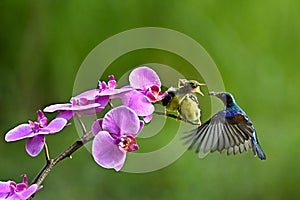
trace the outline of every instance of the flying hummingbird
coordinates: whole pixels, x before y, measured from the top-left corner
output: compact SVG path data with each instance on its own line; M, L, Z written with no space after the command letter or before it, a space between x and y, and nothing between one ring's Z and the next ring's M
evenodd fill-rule
M233 153L234 154L241 153L248 150L252 148L254 155L260 159L265 161L266 156L261 147L259 143L256 131L249 117L238 105L231 94L227 92L211 92L208 94L215 96L220 99L224 103L225 109L218 112L214 115L207 121L199 127L191 131L189 135L183 137L187 139L186 143L190 144L189 149L196 149L196 153L205 154L216 151L223 152L227 152L228 155Z

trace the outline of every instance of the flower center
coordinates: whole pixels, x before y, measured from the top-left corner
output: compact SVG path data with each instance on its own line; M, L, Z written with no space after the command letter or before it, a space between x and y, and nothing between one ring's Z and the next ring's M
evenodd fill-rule
M138 146L134 137L129 135L125 135L119 140L121 141L117 144L127 152L129 152L133 151L138 150L139 147Z
M41 123L42 122L35 122L29 121L29 124L33 131L35 133L39 132L39 129L44 127L43 126Z

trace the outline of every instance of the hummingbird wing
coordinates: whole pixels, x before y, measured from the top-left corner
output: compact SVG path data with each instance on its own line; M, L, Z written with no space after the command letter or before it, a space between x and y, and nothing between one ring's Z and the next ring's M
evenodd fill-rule
M189 131L191 132L183 138L187 139L186 144L190 144L189 150L196 148L196 153L205 154L216 151L223 152L227 151L227 154L236 154L239 152L241 153L248 150L252 148L251 136L255 130L250 120L244 113L235 111L230 111L224 110L215 114L213 117L196 129Z

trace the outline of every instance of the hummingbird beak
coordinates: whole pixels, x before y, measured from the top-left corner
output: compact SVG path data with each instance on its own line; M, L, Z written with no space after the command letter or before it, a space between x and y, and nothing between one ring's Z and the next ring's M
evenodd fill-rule
M216 96L216 92L209 92L209 95Z
M222 98L219 92L216 92L212 91L214 92L209 92L209 96L210 95L217 97L221 99Z

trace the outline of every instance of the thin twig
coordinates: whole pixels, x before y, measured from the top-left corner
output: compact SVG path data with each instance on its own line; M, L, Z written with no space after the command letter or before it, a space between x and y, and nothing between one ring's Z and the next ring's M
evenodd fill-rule
M81 128L83 132L83 135L87 134L85 133L87 132L84 124L81 120L78 114L75 114L75 116L80 125Z
M108 105L112 108L114 108L114 106L111 101L110 99L108 102Z
M44 148L47 162L45 166L35 178L32 182L31 184L36 184L40 186L44 180L50 172L55 165L66 158L72 157L71 156L71 155L85 144L93 140L94 136L90 137L89 136L91 135L92 131L87 132L83 123L78 115L75 115L78 121L79 122L83 132L83 136L78 139L70 146L62 152L55 158L54 159L50 159L48 148L45 142ZM179 120L186 122L193 125L198 125L194 123L177 116L173 114L169 114L169 113L155 111L154 113L158 115L162 115ZM34 194L33 196L28 199L31 199L34 197Z
M78 139L70 146L62 152L55 158L54 159L50 159L48 148L45 142L44 146L46 161L47 161L45 166L40 172L34 179L31 184L36 184L40 186L44 180L50 172L55 165L66 158L71 158L71 155L85 144L93 140L94 136L90 137L89 136L91 135L92 131L86 131L85 125L83 123L78 115L75 115L80 125L83 132L83 136ZM35 196L33 195L28 199L31 199Z
M44 143L44 148L46 160L47 163L51 162L50 161L50 157L48 147L46 141Z
M32 182L31 184L34 184L41 185L41 184L54 166L58 163L66 158L70 157L74 152L83 146L83 145L92 140L93 137L89 139L87 135L85 135L83 136L77 140L70 146L57 156L56 158L52 159L49 160L46 165L41 171L35 178Z

